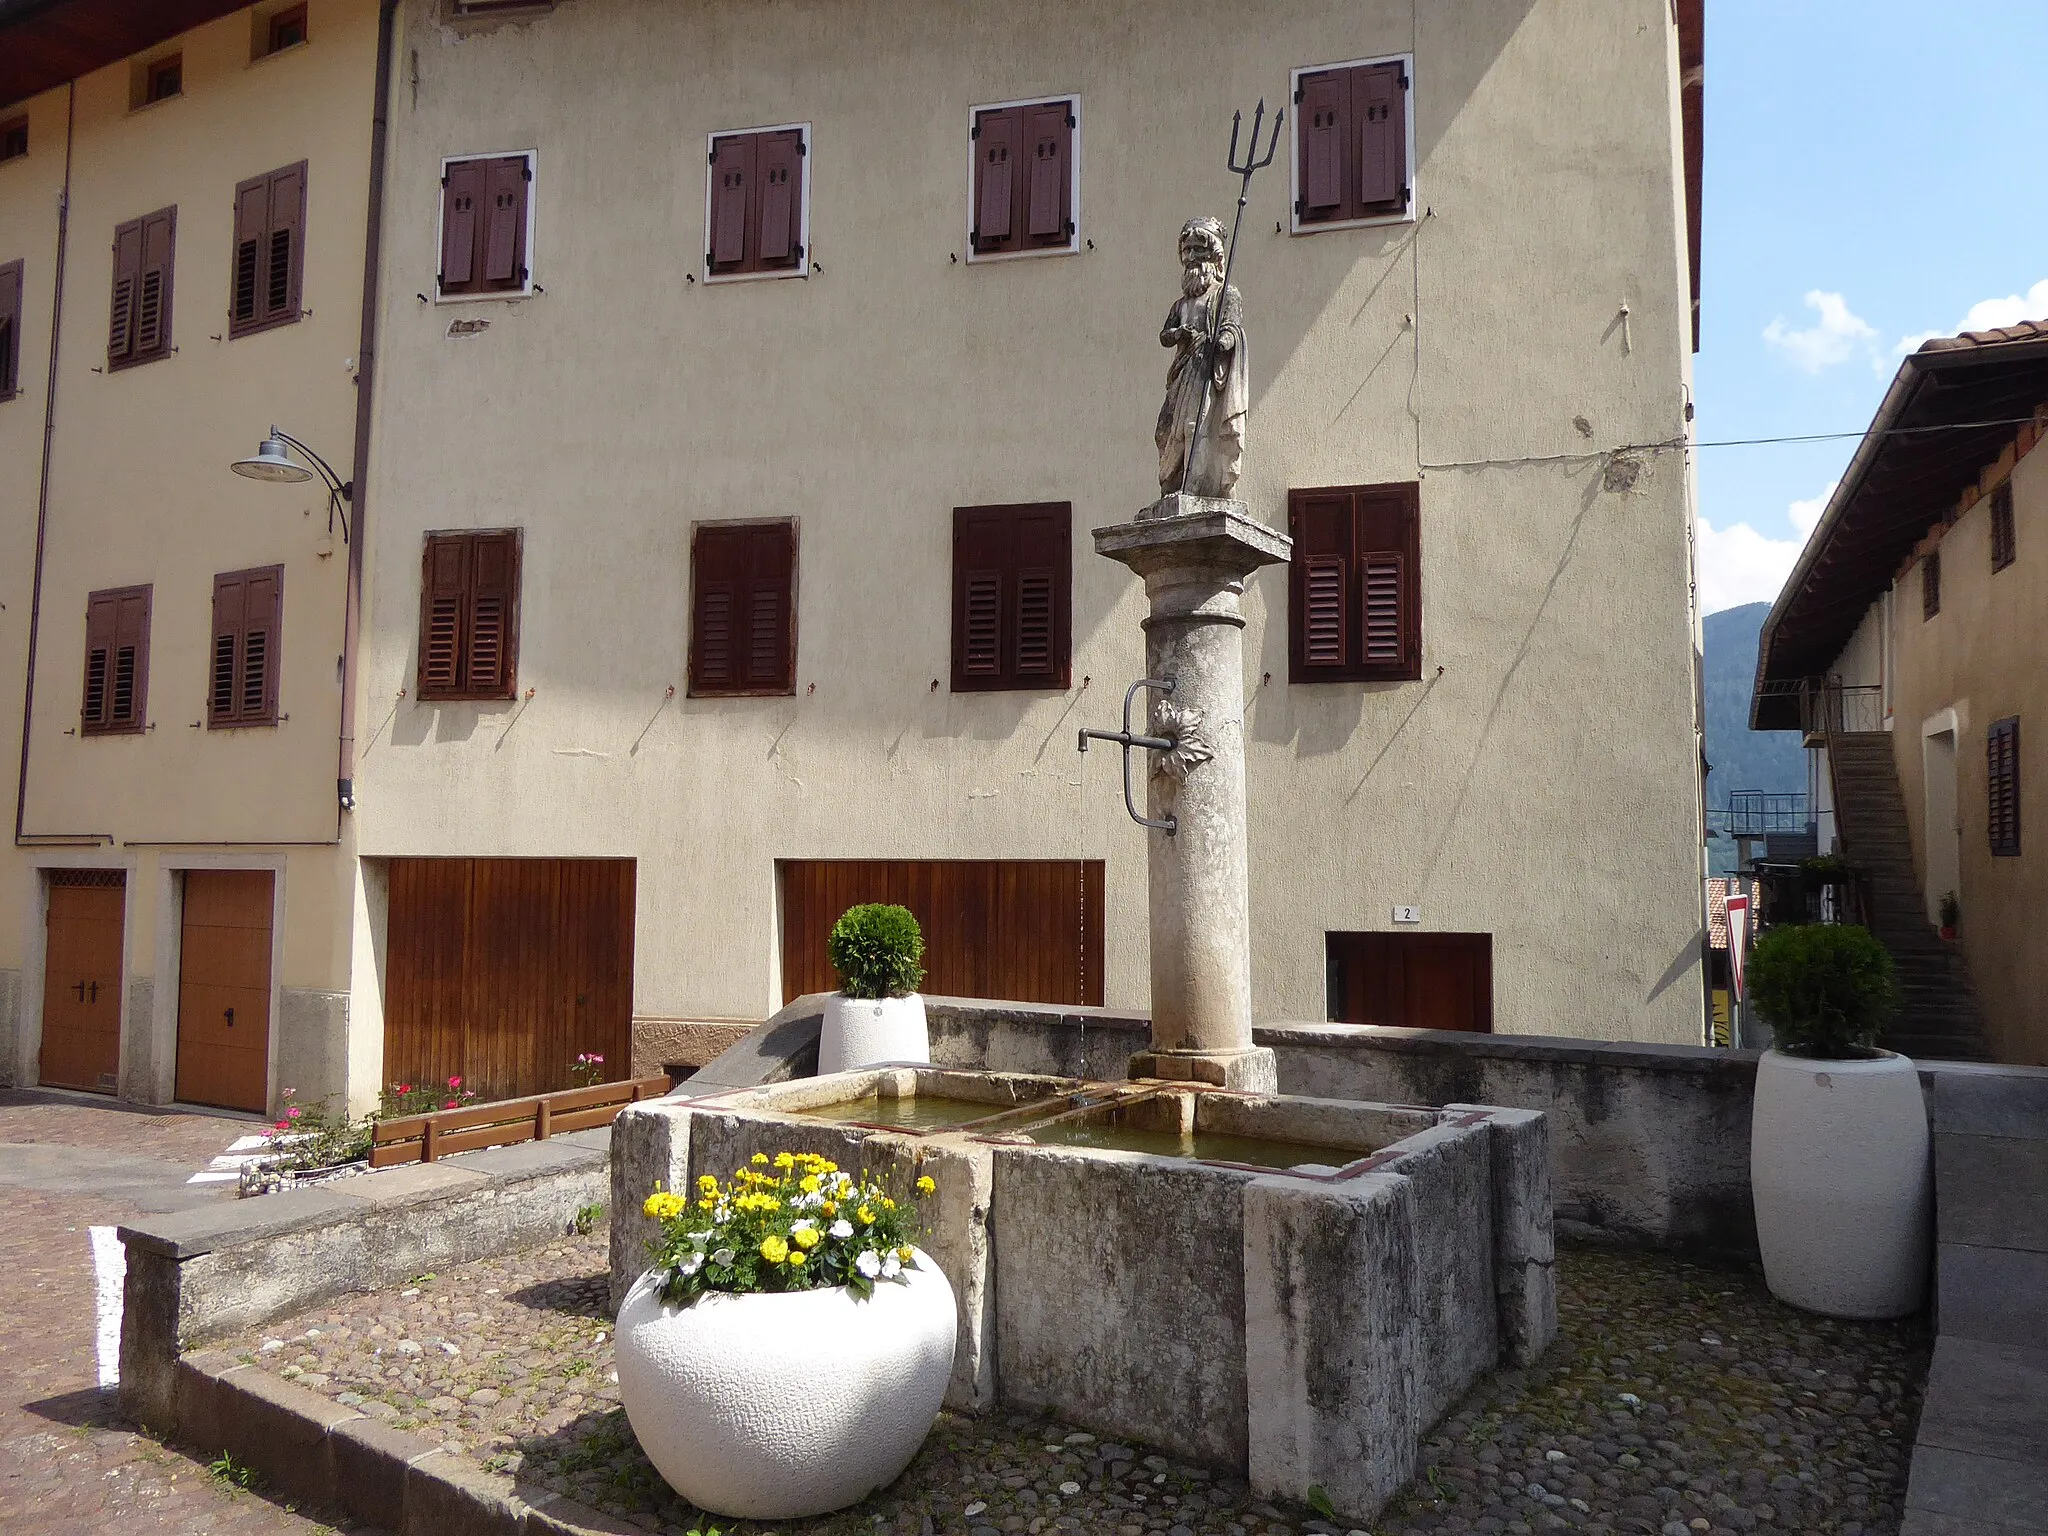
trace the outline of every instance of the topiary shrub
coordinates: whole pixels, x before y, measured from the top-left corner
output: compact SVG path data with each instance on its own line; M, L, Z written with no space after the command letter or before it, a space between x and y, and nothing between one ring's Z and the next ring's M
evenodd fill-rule
M1777 1048L1791 1054L1824 1059L1854 1059L1866 1055L1899 1004L1892 956L1877 939L1861 926L1832 924L1774 926L1758 940L1746 964L1747 989L1758 1010L1774 1029Z
M921 963L924 947L921 931L913 913L901 906L870 903L851 907L834 923L828 938L828 957L841 979L841 990L847 997L869 999L906 996L916 990L925 973Z

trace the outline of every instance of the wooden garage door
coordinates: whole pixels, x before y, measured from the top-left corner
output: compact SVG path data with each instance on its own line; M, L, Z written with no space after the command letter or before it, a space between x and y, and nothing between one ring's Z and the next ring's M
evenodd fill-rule
M925 938L927 975L922 990L930 994L1076 1005L1103 1003L1104 863L1077 861L782 861L783 983L785 1001L807 993L835 990L839 980L828 962L826 940L833 922L850 906L868 901L904 905L917 917Z
M1331 1017L1336 1021L1475 1032L1492 1031L1491 935L1486 933L1332 932L1328 934Z
M125 878L122 871L55 871L51 873L46 921L45 972L38 1082L102 1092L114 1092L118 1068Z
M634 861L595 859L400 859L390 863L385 998L385 1077L388 1083L442 1083L457 1074L486 1100L569 1088L571 1063L580 1052L602 1053L610 1076L627 1076L630 1056L635 884Z
M184 875L175 1092L177 1101L261 1112L267 1108L267 1059L271 988L271 929L274 875L271 871L191 870Z

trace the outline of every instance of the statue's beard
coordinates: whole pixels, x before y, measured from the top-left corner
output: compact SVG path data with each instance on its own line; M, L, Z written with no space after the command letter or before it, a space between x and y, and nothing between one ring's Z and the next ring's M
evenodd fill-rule
M1213 267L1205 262L1186 266L1183 273L1182 285L1183 295L1188 298L1201 297L1216 280Z

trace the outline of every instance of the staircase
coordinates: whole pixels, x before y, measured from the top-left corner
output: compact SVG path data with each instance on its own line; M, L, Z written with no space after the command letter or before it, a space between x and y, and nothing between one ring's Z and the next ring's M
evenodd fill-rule
M1988 1060L1984 1024L1959 953L1942 941L1929 921L1913 865L1903 798L1896 771L1890 732L1831 733L1828 741L1838 837L1844 858L1865 875L1868 926L1894 957L1902 1008L1881 1044L1915 1059Z

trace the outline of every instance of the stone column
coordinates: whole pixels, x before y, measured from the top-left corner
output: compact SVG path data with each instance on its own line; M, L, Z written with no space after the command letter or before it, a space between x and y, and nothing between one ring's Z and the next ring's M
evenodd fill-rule
M1132 1058L1130 1073L1268 1092L1278 1087L1273 1053L1253 1046L1251 1031L1243 707L1244 692L1241 595L1252 570L1289 559L1291 540L1258 523L1238 501L1173 493L1147 508L1131 523L1094 530L1097 552L1130 566L1144 581L1151 611L1145 622L1148 677L1175 681L1172 694L1152 693L1146 734L1177 741L1175 751L1148 753L1148 815L1177 820L1176 832L1147 831L1153 1051Z

